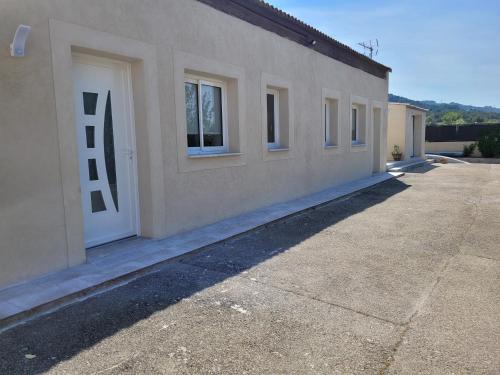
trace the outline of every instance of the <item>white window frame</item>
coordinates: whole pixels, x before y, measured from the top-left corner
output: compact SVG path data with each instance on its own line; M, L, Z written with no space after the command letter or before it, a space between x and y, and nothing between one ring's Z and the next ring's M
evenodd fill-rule
M359 137L359 110L356 105L352 105L351 108L351 140L352 144L360 144ZM355 139L352 139L352 133L354 129L355 135ZM353 129L353 127L355 123L355 127ZM354 115L353 117L353 113L354 111Z
M267 112L267 95L274 95L274 136L275 142L267 142L269 150L270 149L280 148L280 132L279 111L279 90L267 88L266 93L266 116L270 115ZM267 130L268 132L267 125L267 120L266 123L266 138L267 136Z
M196 84L198 88L198 117L200 140L200 147L188 147L188 155L206 154L227 153L228 151L228 145L227 102L227 98L226 91L227 93L226 82L215 80L193 75L185 75L184 84L189 83ZM212 146L204 147L202 115L202 104L201 88L204 85L221 88L222 123L222 128L223 146ZM186 138L187 136L187 123L186 125ZM185 102L185 93L184 95L184 104Z

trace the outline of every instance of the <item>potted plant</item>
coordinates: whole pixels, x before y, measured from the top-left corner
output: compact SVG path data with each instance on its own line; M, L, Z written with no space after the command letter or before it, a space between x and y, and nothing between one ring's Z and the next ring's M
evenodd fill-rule
M402 158L402 153L398 145L394 145L394 148L392 152L392 156L395 162L396 161L400 161Z

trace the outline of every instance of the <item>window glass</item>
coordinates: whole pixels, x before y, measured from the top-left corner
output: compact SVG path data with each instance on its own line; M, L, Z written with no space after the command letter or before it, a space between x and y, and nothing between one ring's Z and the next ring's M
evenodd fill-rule
M83 92L83 96L84 114L87 115L95 115L96 113L96 107L98 95L97 93Z
M204 147L218 147L223 146L222 110L222 97L221 88L207 85L201 85L202 107L203 138Z
M100 179L98 177L96 159L88 159L89 181L93 181Z
M274 143L276 142L275 135L275 107L274 103L275 103L274 95L272 94L267 94L267 135L268 143Z
M85 127L86 135L87 148L95 148L95 127L93 126L87 126Z
M91 191L90 193L91 203L91 207L92 213L106 211L106 206L103 197L102 192L99 190L95 191Z
M186 82L185 85L186 116L187 126L187 135L188 147L200 147L200 134L199 127L198 104L198 85L193 83Z
M118 211L118 198L117 183L116 168L115 155L114 140L113 125L111 101L111 94L108 89L104 118L104 130L103 134L104 148L104 158L108 182L111 193L116 210Z
M352 141L357 141L357 110L356 108L352 108Z

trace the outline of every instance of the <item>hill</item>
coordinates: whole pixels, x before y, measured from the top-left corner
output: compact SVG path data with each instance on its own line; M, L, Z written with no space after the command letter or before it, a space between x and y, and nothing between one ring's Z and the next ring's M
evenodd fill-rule
M400 96L389 94L389 102L407 103L428 109L427 124L458 125L468 123L496 123L500 122L500 108L488 106L480 107L455 103L438 103L432 100L423 100L419 101L410 99Z

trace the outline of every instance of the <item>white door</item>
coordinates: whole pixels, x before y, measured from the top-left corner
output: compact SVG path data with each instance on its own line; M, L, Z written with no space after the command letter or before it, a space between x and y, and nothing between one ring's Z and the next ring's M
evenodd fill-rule
M80 55L74 55L73 60L73 67L75 118L79 158L80 177L85 242L86 248L138 234L135 146L131 108L130 71L127 64L110 60Z

